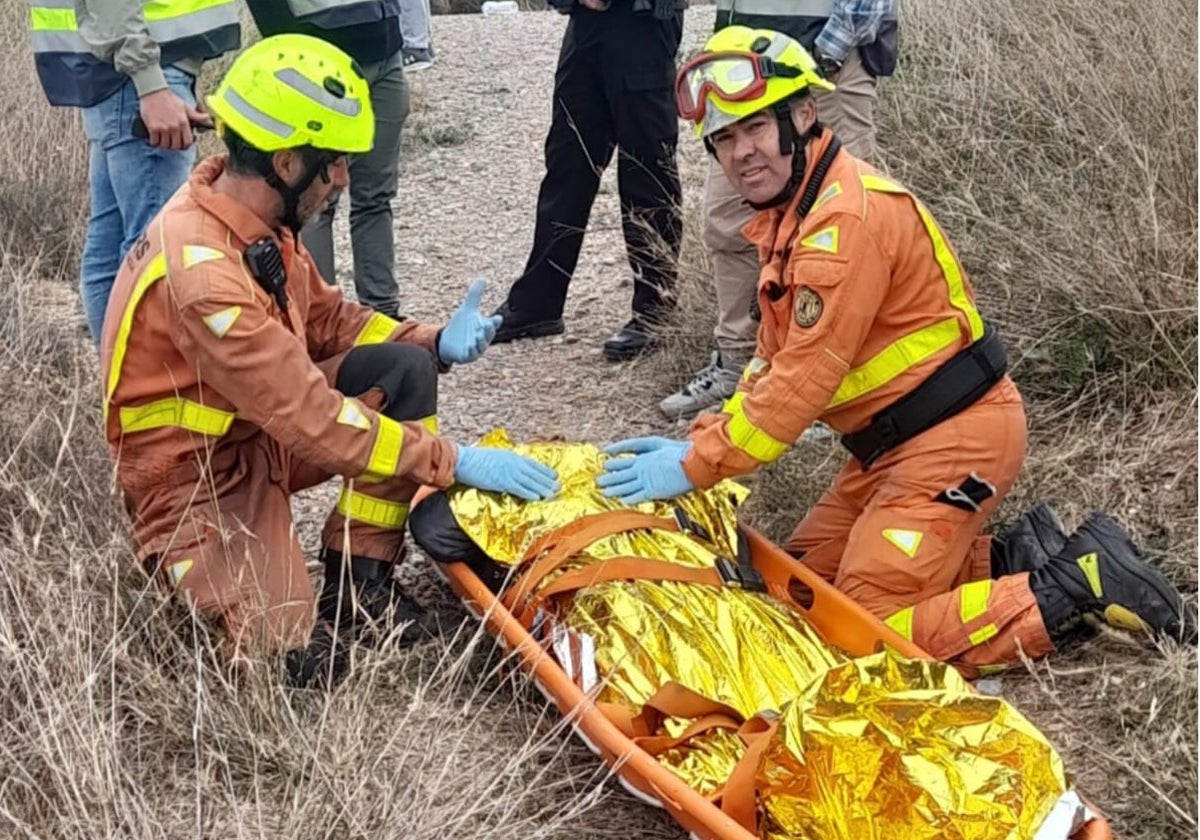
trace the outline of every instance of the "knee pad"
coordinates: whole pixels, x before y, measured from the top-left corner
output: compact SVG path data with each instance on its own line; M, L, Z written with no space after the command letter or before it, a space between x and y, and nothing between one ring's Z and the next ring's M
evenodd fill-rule
M339 368L335 384L338 390L349 396L361 396L376 388L383 396L381 414L395 420L418 420L435 415L437 410L437 385L438 375L435 360L428 350L413 344L386 343L359 347L348 353Z

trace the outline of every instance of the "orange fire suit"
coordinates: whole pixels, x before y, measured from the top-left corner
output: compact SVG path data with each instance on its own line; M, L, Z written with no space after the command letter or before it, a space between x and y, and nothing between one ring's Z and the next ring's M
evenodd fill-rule
M302 647L314 624L314 598L291 518L289 494L339 474L345 478L339 499L324 528L323 546L386 562L397 559L403 546L407 505L419 485L450 486L457 454L453 444L436 436L436 418L400 423L378 412L383 394L375 388L362 395L344 395L333 388L340 362L353 347L399 341L432 349L438 328L394 320L350 302L322 280L309 254L288 230L272 230L244 205L211 189L226 164L222 155L204 161L134 245L120 271L109 303L102 339L105 425L142 561L155 562L167 578L199 611L218 616L238 644L261 643L272 650ZM242 255L248 245L265 236L277 241L286 273L285 310L250 276Z
M828 130L809 144L806 178L790 205L760 212L744 230L758 248L762 267L757 293L761 316L756 355L721 414L701 415L691 430L692 446L682 466L696 487L706 487L778 459L815 419L844 434L865 428L876 413L910 392L947 360L983 336L983 325L968 278L927 208L903 188L842 149L832 161L811 211L801 219L796 210L814 166L833 138ZM975 670L1047 653L1052 647L1026 574L989 580L989 539L978 532L1012 485L1025 455L1026 433L1023 405L1014 383L1006 376L969 408L888 451L867 469L854 457L790 537L786 547L851 597L938 658ZM935 499L944 491L957 487L972 474L995 487L995 494L970 511Z

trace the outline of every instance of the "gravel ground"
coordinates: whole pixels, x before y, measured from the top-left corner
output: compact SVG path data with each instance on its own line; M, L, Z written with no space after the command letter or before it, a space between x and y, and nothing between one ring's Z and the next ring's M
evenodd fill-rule
M525 12L504 16L448 15L433 19L437 61L431 69L410 75L413 106L406 126L399 198L395 201L395 236L402 311L411 318L443 322L459 304L470 279L480 275L490 280L484 303L488 311L499 305L525 264L532 242L537 192L544 170L541 146L549 126L553 74L567 18L552 12ZM679 364L677 354L660 354L639 362L612 365L600 356L600 344L629 318L632 282L621 234L614 163L604 175L565 310L567 330L564 336L494 346L475 364L457 367L440 381L439 415L444 435L468 443L499 425L519 440L563 438L601 443L636 434L663 433L672 429L655 408L662 397L663 366ZM335 481L296 497L294 507L303 545L315 555L321 524L338 488ZM680 164L689 206L698 199L703 176L703 152L686 131L681 131ZM402 573L420 601L445 602L446 592L417 552ZM348 296L354 296L344 202L334 231L339 243L338 279ZM681 54L699 47L711 26L711 13L703 9L689 15ZM680 369L677 378L686 380L691 370Z

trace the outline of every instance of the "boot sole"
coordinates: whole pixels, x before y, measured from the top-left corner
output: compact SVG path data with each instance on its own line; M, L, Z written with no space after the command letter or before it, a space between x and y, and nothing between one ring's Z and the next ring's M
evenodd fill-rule
M652 342L635 349L614 349L606 345L602 349L603 356L606 360L611 362L628 361L653 352L660 347L659 342Z
M565 322L561 319L547 321L535 322L509 332L498 332L491 343L496 344L508 343L514 340L525 338L533 339L563 334L565 330Z

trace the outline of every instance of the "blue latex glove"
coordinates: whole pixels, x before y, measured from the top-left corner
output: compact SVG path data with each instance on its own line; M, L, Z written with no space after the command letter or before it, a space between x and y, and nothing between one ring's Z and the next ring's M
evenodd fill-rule
M606 447L603 451L610 455L632 453L636 457L610 459L605 464L605 472L597 477L596 482L606 497L616 498L628 506L646 501L671 499L692 490L694 486L684 472L682 462L691 444L685 441L678 441L660 437L642 437L623 440Z
M507 493L528 501L551 498L561 490L555 470L533 459L505 449L459 445L455 476L457 482L483 490Z
M465 300L455 312L440 333L437 348L438 357L444 363L459 364L472 362L481 356L494 337L502 321L501 315L482 316L479 306L486 284L484 278L476 278L469 286Z

